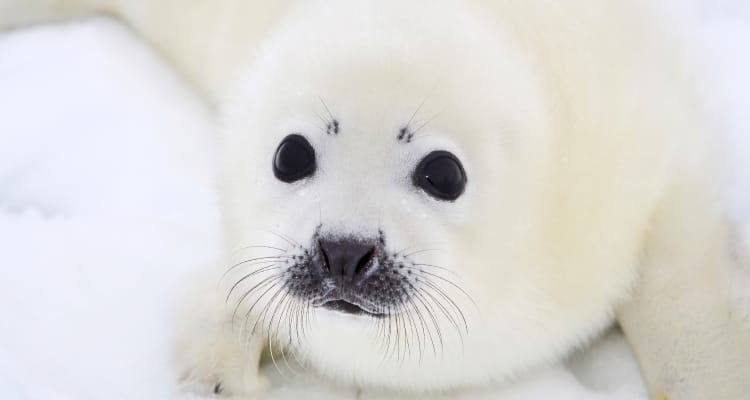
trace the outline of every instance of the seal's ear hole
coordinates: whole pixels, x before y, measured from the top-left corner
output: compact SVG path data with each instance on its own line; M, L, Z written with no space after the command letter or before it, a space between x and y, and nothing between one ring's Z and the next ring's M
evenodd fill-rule
M422 189L430 195L440 200L452 201L458 198L464 191L467 181L466 173L459 159L453 154L447 151L432 151L420 161L412 177L414 185Z
M297 134L290 134L283 139L276 150L273 161L273 171L276 178L283 182L290 183L309 176L313 174L316 168L316 157L315 152L312 146L304 136Z

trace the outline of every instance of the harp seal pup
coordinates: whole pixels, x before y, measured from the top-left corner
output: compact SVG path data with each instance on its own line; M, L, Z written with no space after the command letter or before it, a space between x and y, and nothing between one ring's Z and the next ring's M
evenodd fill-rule
M223 119L222 194L231 262L216 274L223 275L220 293L194 295L186 310L188 330L177 351L184 381L207 384L227 395L260 396L265 385L258 373L260 354L268 350L273 363L290 356L339 384L417 394L503 381L544 363L555 362L617 320L631 343L653 399L738 399L750 396L750 342L746 314L732 302L730 279L739 262L732 248L732 228L718 204L719 148L681 37L672 32L669 17L651 2L574 0L561 4L543 1L409 1L336 0L303 2L84 0L1 0L0 24L7 28L44 20L104 12L122 19L167 56L212 102Z

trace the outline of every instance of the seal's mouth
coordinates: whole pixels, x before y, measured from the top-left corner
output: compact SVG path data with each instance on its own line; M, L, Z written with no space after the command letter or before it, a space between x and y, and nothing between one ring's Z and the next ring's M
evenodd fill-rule
M357 315L375 317L379 318L384 316L384 314L377 313L371 312L354 303L344 300L330 300L320 305L320 307L326 308L326 309L343 313L353 315Z

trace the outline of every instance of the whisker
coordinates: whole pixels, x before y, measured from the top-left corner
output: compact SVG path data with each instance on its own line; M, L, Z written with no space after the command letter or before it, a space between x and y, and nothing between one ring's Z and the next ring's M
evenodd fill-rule
M413 248L418 247L424 243L417 243L405 247L393 253L391 253L395 256L399 255L405 251Z
M414 293L415 296L423 306L433 324L435 328L435 332L441 349L440 354L444 354L444 343L441 330L437 320L436 314L434 310L427 300L422 296L421 291L416 290ZM437 356L437 354L434 355Z
M271 297L267 303L263 308L259 315L260 317L255 319L256 321L251 332L256 332L256 328L260 322L261 329L265 323L266 318L269 310L274 301L278 295L282 292L280 286ZM272 288L278 285L278 281L273 287Z
M419 309L418 305L412 300L410 295L410 300L413 309L416 314L420 324L422 331L422 335L425 339L423 343L422 350L420 353L420 361L421 363L422 351L426 351L426 339L430 339L430 345L433 351L433 354L437 354L437 352L433 336L429 326L423 316Z
M305 303L305 305L303 309L304 310L303 319L304 324L302 326L302 332L303 338L306 338L306 332L309 328L310 321L311 307L311 300L308 299Z
M385 332L385 341L384 339L385 348L382 353L383 353L383 358L380 363L384 363L388 358L389 351L391 346L392 326L392 316L391 307L389 304L386 319L385 317L383 325L385 330L387 328Z
M288 334L291 342L295 335L297 340L296 347L300 347L301 343L300 332L299 328L301 303L294 300L293 308L292 312L294 316L294 324L289 323L288 330ZM294 333L292 330L292 326L294 326ZM291 345L296 346L292 342Z
M463 343L463 337L459 325L452 315L442 303L439 299L432 295L427 289L422 292L433 300L433 304L435 304L446 317L449 321L455 328L458 333L461 340ZM433 290L437 290L430 286L426 285L427 288L431 288Z
M474 300L465 290L455 283L450 280L446 278L423 270L422 269L421 273L434 277L443 281L457 289L463 293L473 304L477 309L478 311L479 307Z
M321 96L318 96L319 99L321 103L325 109L332 121L336 119L335 118L327 105Z
M284 260L288 260L290 258L287 256L265 256L263 257L257 257L241 261L229 267L223 274L222 279L230 272L235 269L243 265L250 263L249 265L255 265L254 262L262 260L270 260L267 262L279 262ZM259 262L260 265L264 262Z
M269 229L263 229L266 231L280 238L285 241L289 244L295 247L301 248L302 246L291 238L287 236Z
M399 355L399 351L401 344L401 337L399 327L399 316L398 309L396 309L394 313L395 322L394 327L395 325L395 345L394 349L396 356L396 360L398 361L400 360Z
M428 95L422 100L416 109L411 116L406 124L406 126L410 126L417 114L421 109L428 99L429 97L429 95Z
M257 274L274 270L282 268L275 262L272 264L264 267L247 274L238 280L231 288L228 292L225 302L227 302L236 288L244 281L249 278ZM270 263L269 261L265 263Z
M289 379L280 368L277 363L274 356L273 345L273 334L271 331L271 325L273 322L273 315L270 320L269 326L266 330L268 333L268 341L269 351L273 364L275 368L285 381ZM269 302L266 306L263 311L263 318L265 321L265 317L270 306L281 291L282 290L277 290ZM276 305L275 309L276 311L283 300L283 296Z
M283 347L279 338L281 329L280 328L281 321L283 316L288 314L291 297L289 292L285 290L285 293L272 313L269 323L268 331L271 332L272 326L275 319L276 321L276 327L273 331L275 334L275 339L280 348L282 359L288 370L294 375L299 375L299 372L290 365ZM276 315L279 310L283 310L282 311L277 320Z
M374 323L374 337L379 338L380 346L380 353L384 353L383 349L385 334L385 317L377 319ZM385 311L381 308L377 311L385 315ZM381 363L385 360L381 359Z
M285 290L285 294L281 298L279 302L275 308L272 314L269 322L268 331L271 332L273 327L274 320L276 320L276 329L272 331L275 332L276 341L280 343L282 341L279 339L280 331L280 325L282 318L288 311L288 305L287 301L290 297L289 291ZM280 318L276 319L276 316L280 309L281 311Z
M291 353L296 361L303 369L307 369L306 365L298 358L297 353L303 351L302 344L305 339L304 336L304 328L303 324L304 314L304 307L305 303L298 298L293 296L290 300L289 315L289 323L287 327L287 330L289 341L288 341Z
M419 250L403 255L404 258L407 258L413 256L413 255L431 251L441 251L441 249L435 248L431 248L427 249L423 249Z
M322 131L326 131L327 127L327 125L330 123L324 119L320 114L315 111L313 111L313 112L317 118L321 121L323 125L319 127Z
M412 329L413 337L415 337L417 341L418 361L421 365L422 357L422 344L421 337L418 330L416 323L413 316L413 307L408 307L408 305L412 305L407 303L407 306L404 307L409 323ZM410 351L409 357L411 357L411 353Z
M444 109L435 114L422 124L414 130L412 131L412 135L415 135L422 129L430 123L439 116L446 110Z
M438 269L442 271L444 271L453 275L457 278L461 278L460 277L456 272L441 266L431 264L419 263L413 263L414 266L427 267ZM414 270L420 270L418 269L414 268L416 269Z
M283 252L287 252L287 250L282 248L272 246L264 245L247 245L249 246L244 246L236 249L231 252L235 253L244 250L252 248L259 248L272 249L277 250Z
M411 284L407 280L407 284L411 287L413 294L409 296L409 300L412 304L423 327L423 332L426 328L426 330L430 340L434 355L437 356L437 351L432 333L426 321L419 310L418 305L414 302L414 298L418 295L418 289ZM423 305L424 307L424 303L421 299L417 298ZM429 312L425 307L425 311Z
M407 326L409 315L408 311L404 306L400 307L402 318L405 348L404 351L404 360L411 358L412 354L412 344L410 339L412 338L408 331L409 326Z
M248 310L245 315L245 320L247 325L248 319L254 308L260 301L269 291L273 289L280 283L281 277L277 275L274 275L273 278L278 278L270 281L271 284L265 290L255 301ZM256 328L258 318L256 318L256 322L251 331L250 330L251 334L255 333L255 326Z
M306 340L306 334L307 324L309 324L309 316L310 304L309 300L304 302L299 302L300 310L300 319L299 319L301 335L302 340ZM309 359L310 350L307 348L300 345L292 353L292 354L297 362L303 369L307 370L309 369L305 360ZM299 357L302 357L301 361Z
M468 333L468 324L464 315L461 309L455 302L455 301L436 285L427 278L423 282L430 288L449 302L456 311L462 320L464 326L464 330Z
M406 267L421 274L422 274L422 282L429 286L438 294L450 303L462 320L464 325L464 329L468 334L468 324L464 314L461 309L453 299L449 296L433 282L430 277L434 277L442 280L452 285L457 288L473 302L473 299L461 288L456 284L445 278L428 272L418 268ZM414 264L417 265L421 265L435 267L442 269L445 268L426 264ZM457 276L458 275L446 269L447 272L450 272Z
M266 286L268 284L275 281L278 282L281 278L277 275L272 275L265 278L250 289L238 300L236 304L233 312L233 316L232 320L234 321L237 313L240 307L246 298L252 293L256 290ZM252 310L252 309L257 302L264 296L266 292L263 293L256 301L250 309L249 308L248 315Z
M396 357L396 359L400 364L403 363L404 358L400 357L402 344L404 345L404 352L406 351L406 347L405 342L406 336L401 328L403 320L403 315L401 311L401 307L397 304L394 315L395 316L396 340L396 347L394 348ZM404 343L401 343L403 339Z
M289 343L297 349L302 347L300 332L300 325L302 318L303 306L302 302L296 300L292 300L293 305L294 323L294 329L296 333L297 343L295 347L293 343ZM297 351L291 351L291 353L298 365L300 365L303 369L307 370L306 366L297 356ZM289 337L291 342L293 337L292 328L292 324L289 324Z

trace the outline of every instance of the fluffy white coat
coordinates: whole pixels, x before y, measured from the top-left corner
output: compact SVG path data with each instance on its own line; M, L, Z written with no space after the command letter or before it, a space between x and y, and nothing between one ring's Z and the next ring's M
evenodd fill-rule
M256 2L103 1L2 1L0 27L100 11L120 16L170 58L219 107L223 121L223 194L230 250L235 261L270 255L245 246L263 244L294 251L288 242L306 242L321 223L345 234L384 230L393 249L437 247L441 251L420 255L419 261L449 269L437 283L466 318L466 331L454 328L458 314L436 311L435 322L398 322L384 358L380 334L373 334L371 322L312 309L304 340L295 337L293 319L274 319L262 336L233 331L222 288L218 295L194 296L200 304L187 308L192 323L179 352L187 380L211 384L220 382L227 393L257 393L264 384L256 375L261 349L280 345L301 362L341 384L419 393L498 381L563 356L618 319L637 355L655 399L739 399L750 395L750 336L746 314L731 302L730 278L741 259L732 250L732 232L717 201L717 148L690 62L663 11L647 2L578 0L564 5L546 1L317 1L298 4ZM408 173L423 154L435 149L447 149L461 157L470 180L465 195L453 203L439 203L408 187ZM281 185L270 172L270 156L286 133L307 132L320 155L321 177L306 185ZM326 136L319 117L328 113L340 120L342 133L334 141ZM395 140L398 130L416 117L418 132L408 147ZM230 286L258 266L250 266L224 282ZM278 307L273 299L258 297L261 306ZM240 304L241 316L251 303Z

